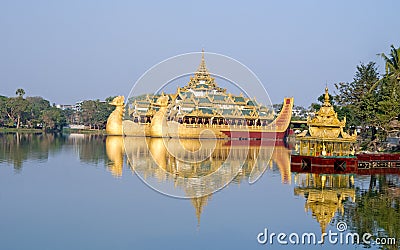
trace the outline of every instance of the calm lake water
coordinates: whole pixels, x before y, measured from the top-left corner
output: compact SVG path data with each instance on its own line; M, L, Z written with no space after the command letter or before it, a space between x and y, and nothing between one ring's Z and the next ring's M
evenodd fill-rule
M398 175L379 175L373 176L298 174L290 172L290 151L284 147L269 148L251 147L251 151L260 150L257 157L247 156L244 167L229 185L214 193L200 198L192 195L200 190L206 190L209 186L199 188L189 179L214 171L213 166L226 159L223 154L227 148L235 148L234 156L239 158L243 150L241 146L217 145L212 160L199 164L177 164L177 158L165 154L157 140L149 141L143 138L131 138L124 148L122 138L77 134L65 135L43 134L0 134L0 249L283 249L303 249L307 248L326 249L361 249L365 247L379 248L373 240L377 237L393 237L400 241L400 181ZM322 233L338 233L337 222L346 223L347 228L343 233L372 234L371 245L331 244L326 237L324 244L301 245L301 238L304 233L314 233L319 241ZM275 236L272 246L269 241L263 245L259 243L256 237L266 229L271 233L296 234L300 236L299 244L280 245ZM186 199L170 197L152 189L145 182L152 183L160 188L169 188L180 195L194 196ZM249 184L248 180L253 170L262 171L265 167L265 172L257 182ZM271 161L263 158L266 151L271 153ZM160 156L159 167L150 162ZM383 247L389 249L398 249L398 241L395 245ZM177 181L178 176L188 181ZM234 165L235 157L229 164ZM217 181L208 185L218 185ZM190 147L196 143L189 143ZM291 239L296 240L293 234Z

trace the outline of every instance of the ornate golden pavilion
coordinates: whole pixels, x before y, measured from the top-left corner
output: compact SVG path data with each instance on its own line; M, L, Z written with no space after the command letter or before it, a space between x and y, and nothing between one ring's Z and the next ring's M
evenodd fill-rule
M337 114L331 104L327 86L325 89L324 103L313 119L308 116L307 123L309 128L298 135L297 138L300 142L299 151L299 155L320 156L347 156L354 155L354 146L357 136L356 130L352 136L343 131L346 124L346 117L341 121L338 119Z
M224 138L228 136L223 131L249 131L250 133L285 132L290 122L291 114L291 109L293 105L293 98L286 98L283 110L283 118L278 122L273 122L275 117L273 110L259 103L253 98L246 97L242 94L236 95L227 92L227 90L218 86L216 82L207 69L203 52L200 65L185 87L178 87L176 93L170 94L144 95L130 98L128 105L128 110L129 118L123 121L124 135L163 137L198 138L205 131L212 132L214 138Z
M219 87L207 69L203 52L200 65L193 77L192 76L186 86L177 88L177 92L173 94L149 95L134 100L129 110L129 114L134 122L143 123L150 123L154 115L160 108L160 103L157 103L158 98L165 96L168 105L173 104L167 115L167 121L175 121L181 124L208 124L213 125L233 124L240 125L267 125L274 117L272 111L266 107L258 104L255 99L245 98L243 94L235 95L226 92L227 90Z

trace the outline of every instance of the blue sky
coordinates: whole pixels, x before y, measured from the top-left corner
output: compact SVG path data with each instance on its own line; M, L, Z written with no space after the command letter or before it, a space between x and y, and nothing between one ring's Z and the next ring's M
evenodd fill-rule
M127 95L135 82L148 68L165 59L178 54L199 51L204 47L206 51L224 54L238 60L253 70L261 80L274 103L282 102L284 96L294 96L296 104L307 106L322 94L326 83L333 89L333 83L352 80L356 65L361 62L376 61L382 73L384 69L381 59L375 54L389 51L391 43L400 47L400 33L398 29L398 12L400 5L399 1L359 1L195 1L162 1L0 1L0 95L14 96L16 89L22 87L29 96L40 95L56 103L68 104L85 99L102 99L111 95Z

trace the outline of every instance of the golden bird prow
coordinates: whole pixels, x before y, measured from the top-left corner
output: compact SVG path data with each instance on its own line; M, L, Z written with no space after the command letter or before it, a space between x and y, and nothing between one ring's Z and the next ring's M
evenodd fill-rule
M115 110L112 112L108 118L106 128L106 133L109 135L122 135L123 133L122 124L122 120L124 112L125 105L124 102L124 96L117 96L109 104L112 105L116 106Z

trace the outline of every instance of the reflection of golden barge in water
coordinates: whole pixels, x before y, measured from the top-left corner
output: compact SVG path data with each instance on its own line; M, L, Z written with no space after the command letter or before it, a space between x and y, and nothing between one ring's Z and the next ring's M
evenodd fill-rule
M115 137L116 140L124 143L127 157L132 171L141 171L142 176L155 177L165 181L167 177L184 177L186 182L196 178L212 174L224 163L232 168L240 169L234 181L238 182L245 177L249 177L251 172L258 173L262 173L268 165L271 167L274 162L281 173L282 183L291 183L290 166L290 150L282 146L264 145L254 142L244 145L240 141L220 140L167 139L165 142L163 138ZM228 173L221 173L221 175L215 175L219 180L214 180L216 183L220 181L225 182ZM185 186L182 183L175 183L179 187ZM177 178L171 178L170 181L177 181ZM166 172L171 175L165 175Z
M266 145L260 140L247 141L231 140L203 140L135 137L107 136L106 143L107 156L111 161L109 169L113 175L119 177L123 172L123 158L125 153L128 159L128 164L132 172L136 173L148 181L152 179L160 183L171 183L175 189L182 190L191 201L196 211L196 215L199 221L204 207L212 195L209 191L221 183L231 182L238 184L249 179L252 173L259 175L267 168L272 168L274 163L280 173L282 183L291 183L290 162L290 150L282 146ZM204 185L198 179L216 172L223 164L227 165L226 170L213 175L211 180ZM229 171L233 169L240 170L236 172Z
M218 87L214 79L207 70L203 53L200 66L186 86L178 88L175 94L146 95L130 98L128 105L129 117L123 124L123 134L130 136L173 137L188 138L256 138L283 139L287 133L291 118L293 103L293 98L285 98L282 110L275 120L273 110L259 103L255 100L244 96L227 93L226 89Z

